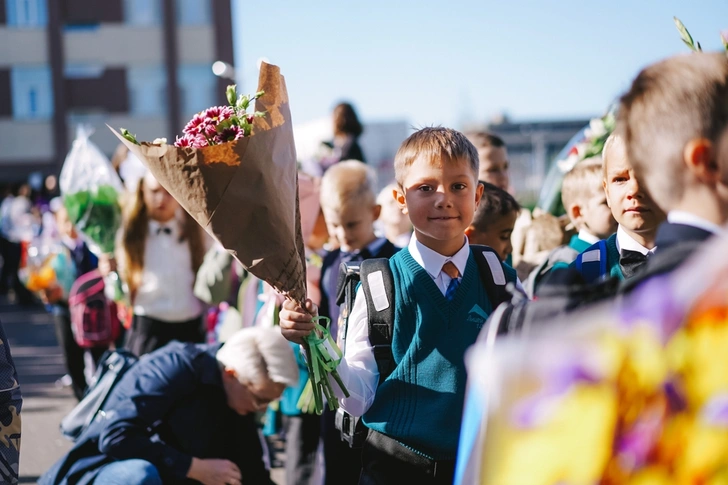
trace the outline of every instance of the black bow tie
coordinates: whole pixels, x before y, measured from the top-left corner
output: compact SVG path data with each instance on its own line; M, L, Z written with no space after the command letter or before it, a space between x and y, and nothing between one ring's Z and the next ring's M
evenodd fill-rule
M156 231L157 235L161 234L170 235L172 234L172 229L168 227L164 226L160 226Z
M626 250L622 250L620 256L620 267L625 278L631 278L647 261L650 256L641 253L637 251Z

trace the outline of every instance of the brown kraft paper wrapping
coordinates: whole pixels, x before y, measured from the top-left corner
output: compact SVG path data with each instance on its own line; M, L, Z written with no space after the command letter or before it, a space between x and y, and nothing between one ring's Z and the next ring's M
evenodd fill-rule
M258 91L265 91L264 95L256 100L255 111L266 111L265 117L255 119L251 136L227 143L198 149L177 147L170 145L134 144L109 127L116 135L148 168L159 182L208 233L214 237L249 271L294 301L303 302L306 297L304 248L300 224L297 165L288 97L284 79L277 66L261 63Z

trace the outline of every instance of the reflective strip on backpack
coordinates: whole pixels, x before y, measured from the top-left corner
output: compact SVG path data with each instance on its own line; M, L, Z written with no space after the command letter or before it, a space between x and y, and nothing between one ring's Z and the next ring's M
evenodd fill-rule
M582 254L582 261L583 263L594 262L599 262L601 259L600 254L600 250L598 249L594 249L596 250L588 251Z
M367 280L370 290L371 297L376 311L381 311L389 308L390 304L386 292L384 284L382 271L380 270L367 275Z
M506 279L505 274L503 270L502 264L498 257L495 253L488 251L482 251L487 263L490 268L493 280L496 285L506 286Z

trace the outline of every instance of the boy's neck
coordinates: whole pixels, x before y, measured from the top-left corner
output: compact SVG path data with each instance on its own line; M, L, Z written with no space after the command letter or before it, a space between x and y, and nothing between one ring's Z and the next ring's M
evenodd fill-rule
M375 235L377 234L373 234L369 240L364 244L360 247L356 248L348 248L349 250L344 252L351 253L353 253L357 251L362 251L367 248L373 243L377 240L380 239Z
M650 250L655 247L655 243L657 232L657 228L652 229L648 231L642 231L638 233L631 230L620 224L621 229L630 237L635 241L644 247Z
M421 234L415 228L414 233L415 240L421 244L431 250L443 256L449 257L454 255L466 244L466 239L464 234L458 240L446 241L436 240Z
M686 188L684 195L678 203L670 208L670 211L680 211L692 214L692 215L719 226L723 226L728 220L728 203L721 201L718 195L708 189L700 190Z

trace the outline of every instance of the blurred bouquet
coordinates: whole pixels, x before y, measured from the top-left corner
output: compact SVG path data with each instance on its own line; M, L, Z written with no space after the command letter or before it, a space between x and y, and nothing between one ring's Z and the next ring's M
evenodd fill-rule
M119 203L119 196L122 190L122 183L107 157L89 139L92 132L88 127L79 126L72 148L65 160L61 174L59 183L64 205L74 226L82 233L90 249L97 255L113 253L116 235L121 223L121 209Z
M144 162L158 181L200 225L240 262L247 270L289 298L302 304L306 299L306 267L299 209L297 164L288 97L284 79L278 67L261 63L258 92L253 96L238 96L233 85L227 88L226 96L230 106L211 108L195 116L185 127L183 136L173 145L166 144L166 140L156 140L152 143L140 142L125 129L120 133L112 130L134 155ZM309 367L317 360L318 341L314 341L307 348ZM250 103L255 99L255 111L249 114ZM325 379L317 372L317 379Z
M76 277L75 270L68 250L63 244L45 237L39 237L32 240L28 246L25 261L18 273L19 277L28 290L38 293L43 293L47 296L54 295L49 299L54 301L67 299L72 285Z
M556 162L559 169L564 174L570 172L577 164L589 159L601 156L604 145L607 139L614 129L616 125L615 107L612 107L605 115L600 118L591 119L589 125L584 131L582 140L573 145L564 158Z
M649 281L618 305L593 310L561 326L553 325L527 338L505 338L490 348L484 342L473 348L467 359L471 382L468 387L484 404L485 416L464 416L463 431L476 435L476 445L462 450L458 460L464 463L460 482L503 485L630 484L728 484L728 376L723 358L728 354L728 263L725 256L728 237L722 237L673 274Z

